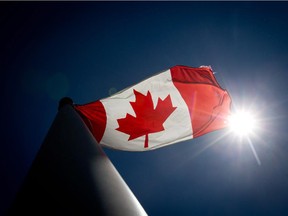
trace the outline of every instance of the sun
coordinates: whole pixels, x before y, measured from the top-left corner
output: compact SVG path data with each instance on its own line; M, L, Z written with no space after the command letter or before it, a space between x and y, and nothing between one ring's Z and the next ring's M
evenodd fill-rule
M228 117L228 125L230 129L230 133L231 132L238 137L242 144L244 142L242 141L247 141L259 166L261 165L261 162L255 149L252 140L252 138L258 137L257 134L259 131L259 120L255 114L255 112L247 111L245 111L241 110L243 111L238 111Z
M230 116L228 120L229 128L230 126L231 131L238 136L244 137L242 136L248 136L253 133L255 132L256 126L256 120L254 115L253 114L253 113L246 111L238 111Z

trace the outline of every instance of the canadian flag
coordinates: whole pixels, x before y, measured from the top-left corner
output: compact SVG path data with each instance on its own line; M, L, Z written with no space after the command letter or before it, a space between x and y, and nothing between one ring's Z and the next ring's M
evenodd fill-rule
M117 93L110 97L83 105L75 105L75 109L79 112L84 121L91 131L98 143L111 148L130 151L142 151L155 149L175 143L200 136L209 132L223 128L227 126L227 118L230 113L230 108L231 100L227 91L221 88L213 74L211 67L204 66L197 68L193 68L185 66L174 66L168 70L147 79L135 85Z

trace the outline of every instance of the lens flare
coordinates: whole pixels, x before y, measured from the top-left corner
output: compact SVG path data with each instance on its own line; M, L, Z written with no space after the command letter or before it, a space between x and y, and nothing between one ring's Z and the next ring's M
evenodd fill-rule
M238 112L230 116L228 122L229 122L229 126L232 132L239 136L246 136L254 132L254 131L256 127L256 122L255 118L252 113L245 111L240 111L242 112Z

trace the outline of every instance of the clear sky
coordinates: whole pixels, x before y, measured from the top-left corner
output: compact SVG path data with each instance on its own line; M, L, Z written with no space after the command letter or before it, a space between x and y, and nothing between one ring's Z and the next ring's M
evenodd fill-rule
M288 85L286 84L288 63L288 2L61 2L37 2L15 3L0 2L0 73L1 102L0 201L0 215L7 209L23 181L34 158L57 112L58 100L64 96L69 96L77 103L82 104L100 99L134 84L154 74L176 65L185 65L195 67L203 65L210 65L222 87L228 90L232 98L233 110L242 107L253 111L259 120L258 130L250 137L250 141L236 137L225 129L208 134L198 138L153 151L141 153L104 150L149 215L288 215L288 149L287 116Z

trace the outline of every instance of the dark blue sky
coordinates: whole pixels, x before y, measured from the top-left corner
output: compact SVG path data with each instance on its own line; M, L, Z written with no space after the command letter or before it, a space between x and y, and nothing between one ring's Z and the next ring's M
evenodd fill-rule
M64 96L69 96L77 103L86 103L109 96L109 93L121 90L159 72L175 65L184 65L196 67L203 65L211 65L220 84L229 91L233 101L233 108L244 107L255 112L260 122L258 132L250 138L262 165L258 164L247 140L239 140L232 133L219 140L228 130L223 130L211 133L195 139L150 152L138 153L104 150L149 215L288 215L288 153L287 110L288 88L287 82L288 54L288 2L38 2L14 3L0 2L0 33L1 111L1 135L0 216L11 203L25 176L57 112L58 100Z

